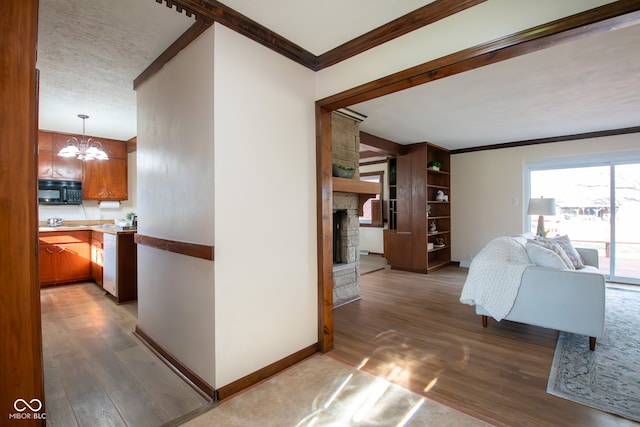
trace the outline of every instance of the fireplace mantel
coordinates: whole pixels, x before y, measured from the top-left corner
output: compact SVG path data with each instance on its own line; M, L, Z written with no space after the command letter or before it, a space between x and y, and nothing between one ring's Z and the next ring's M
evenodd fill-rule
M333 191L337 192L354 193L359 195L359 204L358 209L360 217L363 215L363 206L366 201L381 193L381 183L345 178L333 177Z

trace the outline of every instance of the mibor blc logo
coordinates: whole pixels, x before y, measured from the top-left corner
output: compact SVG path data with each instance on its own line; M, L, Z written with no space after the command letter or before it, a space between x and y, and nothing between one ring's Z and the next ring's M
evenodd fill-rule
M17 412L8 414L8 418L16 420L23 419L27 419L46 420L46 413L41 413L39 412L43 407L42 403L39 399L35 398L28 401L22 398L19 398L14 401L13 407Z

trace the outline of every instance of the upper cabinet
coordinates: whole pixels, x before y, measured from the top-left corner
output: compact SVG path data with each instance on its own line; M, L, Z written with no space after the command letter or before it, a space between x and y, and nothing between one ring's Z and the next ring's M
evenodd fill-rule
M128 200L127 151L126 142L122 141L100 138L96 138L102 145L110 160L93 160L83 162L76 158L67 158L56 155L72 135L62 134L52 132L40 131L38 141L38 179L79 180L83 181L83 200Z
M82 180L83 174L82 161L76 158L67 158L56 155L59 151L66 143L70 135L66 135L40 131L38 138L38 177L42 179L77 180Z
M126 143L112 140L100 140L106 153L109 157L109 160L100 161L96 160L84 162L83 199L90 200L128 200L127 158Z

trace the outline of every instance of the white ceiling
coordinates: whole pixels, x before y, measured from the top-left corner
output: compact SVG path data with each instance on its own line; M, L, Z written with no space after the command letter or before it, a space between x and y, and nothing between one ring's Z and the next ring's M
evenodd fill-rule
M640 25L595 35L432 82L424 85L349 107L369 117L361 124L361 130L401 144L429 141L450 149L454 149L630 127L640 125Z
M429 141L451 149L640 125L640 83L640 55L635 54L640 46L640 29L639 25L598 35L443 79L406 91L352 106L355 110L369 117L360 125L363 131L400 143ZM136 111L133 81L150 63L193 23L192 19L152 0L40 0L38 67L40 71L40 129L81 133L82 125L76 114L88 114L87 134L126 140L136 135ZM384 0L327 0L320 3L307 0L225 0L224 4L258 22L316 55L323 53L383 24L431 2L426 0L406 0L399 2Z

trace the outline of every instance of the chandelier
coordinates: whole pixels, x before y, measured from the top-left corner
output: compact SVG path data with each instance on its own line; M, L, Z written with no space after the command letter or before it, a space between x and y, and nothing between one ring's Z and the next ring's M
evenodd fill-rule
M79 114L77 116L83 120L83 126L82 135L80 141L76 137L72 137L67 140L65 145L58 153L59 156L66 157L76 157L82 161L86 161L95 159L100 160L108 160L109 158L103 149L101 143L91 138L86 138L85 133L85 120L89 118L89 115Z

